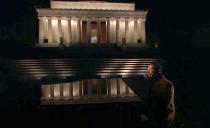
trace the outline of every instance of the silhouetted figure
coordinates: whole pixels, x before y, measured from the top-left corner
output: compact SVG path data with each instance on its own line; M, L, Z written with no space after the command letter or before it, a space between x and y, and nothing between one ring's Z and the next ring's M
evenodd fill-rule
M172 83L163 76L161 71L161 67L158 63L153 63L148 66L147 73L147 77L137 76L135 76L127 78L122 78L127 85L137 94L142 101L145 106L147 110L147 112L142 114L141 116L141 120L145 121L149 120L148 128L171 128L173 124L175 116L174 94L174 87Z
M122 39L121 48L123 51L126 50L126 38L125 37Z
M173 122L175 117L175 113L174 96L174 87L171 81L167 80L162 74L160 65L156 63L155 63L148 65L147 75L151 84L151 87L149 93L148 109L149 113L149 118L153 127L162 128L168 128L172 127Z

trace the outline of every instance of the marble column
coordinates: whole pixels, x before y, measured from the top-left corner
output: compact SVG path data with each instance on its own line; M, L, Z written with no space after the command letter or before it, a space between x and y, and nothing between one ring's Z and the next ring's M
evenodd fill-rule
M90 80L88 80L88 97L92 97L92 87L90 83Z
M61 43L61 38L64 36L62 36L61 23L61 19L58 19L58 43ZM63 42L62 41L62 43L63 43Z
M63 88L64 84L61 84L59 85L60 89L60 99L61 99L65 98L63 96Z
M117 96L120 96L120 86L119 79L117 79Z
M130 95L129 94L129 88L126 84L126 96Z
M110 81L111 80L107 79L107 86L108 92L107 90L108 93L109 98L111 95L111 86Z
M90 42L90 38L91 34L90 36L91 32L91 22L88 18L87 20L87 40L89 44Z
M68 44L72 43L71 29L71 19L68 19L67 26L68 31L67 29L68 34L68 38L67 43L70 43Z
M102 80L99 80L98 91L98 98L101 98L102 94Z
M73 83L69 83L69 98L72 99L73 99Z
M39 18L39 43L43 43L44 41L44 19L43 18Z
M142 43L145 44L146 42L146 35L145 24L145 20L142 20L141 23L141 27L142 39Z
M79 97L82 97L82 88L83 82L81 81L79 81Z
M54 85L52 83L50 86L50 99L53 99L54 97Z
M48 19L46 18L44 18L44 39L48 39Z
M52 24L53 32L53 39L54 37L53 42L58 43L59 43L59 38L58 25L58 18L55 18L54 20L54 24Z
M125 19L125 43L127 43L128 39L128 32L129 28L128 23L128 19Z
M138 34L137 31L137 19L135 19L134 22L134 43L137 43L137 37L138 39L137 34Z
M100 43L101 42L100 38L101 40L100 36L101 38L101 21L99 19L97 22L97 42Z
M79 38L77 39L78 43L81 43L81 20L79 19L77 19L77 23L78 35L77 37Z
M110 43L110 19L107 19L107 35L106 33L107 37L107 42Z
M118 45L119 41L119 19L116 19L116 42Z
M52 43L53 42L52 33L52 21L49 17L48 22L48 43Z

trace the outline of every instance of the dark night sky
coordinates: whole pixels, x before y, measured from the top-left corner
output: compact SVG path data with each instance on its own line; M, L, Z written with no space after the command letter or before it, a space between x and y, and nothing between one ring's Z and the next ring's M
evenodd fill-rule
M192 1L188 0L184 1L180 0L172 1L150 0L113 0L119 2L136 2L136 9L149 9L148 19L147 26L147 34L148 39L159 39L163 46L173 46L178 44L185 45L208 46L210 46L210 39L208 35L210 35L210 18L208 12L208 3L197 1ZM18 43L37 42L38 34L38 24L37 15L35 11L35 7L49 7L49 0L4 0L0 6L1 11L0 30L0 38L1 40L9 42L8 44Z

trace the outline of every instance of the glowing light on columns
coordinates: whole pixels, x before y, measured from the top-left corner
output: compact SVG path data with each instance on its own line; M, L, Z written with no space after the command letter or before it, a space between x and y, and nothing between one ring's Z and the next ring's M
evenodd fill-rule
M136 37L133 36L134 30L134 20L132 19L130 19L128 23L129 28L128 26L129 30L128 31L128 41L129 43L133 43L134 42L134 38Z
M71 21L71 25L75 27L76 27L77 23L77 20L76 19L72 19Z
M70 83L64 83L63 86L63 93L64 99L69 99L70 96L69 91L70 87Z
M47 100L51 98L50 91L50 85L43 85L41 86L42 96L41 95L42 99L46 99Z
M58 20L56 19L52 19L52 35L53 33L52 39L53 37L53 42L59 42L59 41L58 37L59 39L58 35Z
M55 104L60 103L70 104L69 103L74 104L75 103L73 99L72 98L80 102L80 101L87 100L87 102L89 102L88 100L95 100L99 98L99 99L103 100L103 98L108 98L103 96L105 96L105 93L101 93L98 89L98 86L102 86L100 85L102 81L98 79L88 79L91 80L91 85L93 89L97 89L97 92L92 92L95 94L97 93L97 95L92 95L91 97L88 97L88 95L81 95L79 94L83 91L79 89L83 89L85 88L80 88L80 82L82 81L73 82L73 88L69 88L72 87L72 83L62 83L51 85L41 85L41 100L45 102L46 103L50 103L51 105L52 101L57 101L52 103ZM106 88L110 95L106 95L109 97L111 97L114 99L110 102L115 102L115 98L123 97L127 96L131 97L135 97L136 95L126 84L122 79L117 78L113 78L111 79L107 79L106 83L107 82L109 81L110 85L108 88ZM60 96L65 96L63 97L67 102L60 101L62 97ZM80 96L85 96L85 99L79 100ZM119 85L118 87L117 80L119 81ZM62 91L61 89L60 91L62 85L63 87ZM72 90L73 92L73 98L72 95ZM47 102L44 100L48 100ZM63 94L63 95L60 94L64 93ZM90 101L91 104L92 101ZM118 94L119 91L119 96ZM52 93L52 97L51 95Z
M144 20L141 22L142 26L141 26L142 28L141 32L142 30L142 42L145 43L146 43L146 32L145 28L146 30L145 26L146 28L145 24L145 20Z
M70 27L69 29L68 23L68 19L62 19L61 22L61 31L63 32L61 32L63 36L63 39L64 43L69 42L70 42L69 35L70 37L69 31Z
M122 79L119 79L120 89L120 95L121 97L126 96L126 85Z
M110 79L111 93L112 96L117 96L117 79Z
M57 25L58 22L57 19L52 19L52 25Z
M125 34L125 20L124 19L120 19L119 24L119 36L118 40L121 44L124 40L125 42L125 37L126 39Z
M133 28L134 24L134 20L130 20L132 21L129 21L129 26L132 26Z
M73 82L73 97L78 97L79 95L79 81L77 82Z
M45 16L44 21L44 39L48 39L48 20Z
M67 20L62 19L61 22L62 25L67 25Z
M142 34L141 27L141 19L138 19L137 22L137 40L141 41L142 43L141 32Z
M60 88L61 84L57 84L53 85L54 87L54 98L56 99L60 99Z
M39 17L39 43L43 43L44 41L44 19L41 17Z
M78 33L77 28L77 20L75 19L71 19L71 32L72 36L71 34L72 40L73 43L77 42L77 31Z
M110 36L110 41L111 43L115 43L116 41L116 19L110 19L110 34L109 32Z

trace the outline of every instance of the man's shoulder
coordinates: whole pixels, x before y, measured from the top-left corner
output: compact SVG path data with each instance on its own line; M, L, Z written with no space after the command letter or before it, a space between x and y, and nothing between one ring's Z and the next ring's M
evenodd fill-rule
M168 88L172 88L173 87L173 83L169 80L167 78L163 77L163 78L159 80L157 84L159 84Z
M172 82L165 77L163 77L163 79L167 84L172 85L173 85Z
M165 84L165 89L166 87L168 91L169 89L172 93L174 90L174 86L172 82L164 77L163 80L164 78Z
M164 77L163 78L156 82L154 86L152 87L155 88L157 90L158 90L164 93L167 92L173 92L174 91L174 87L171 81L170 81Z

